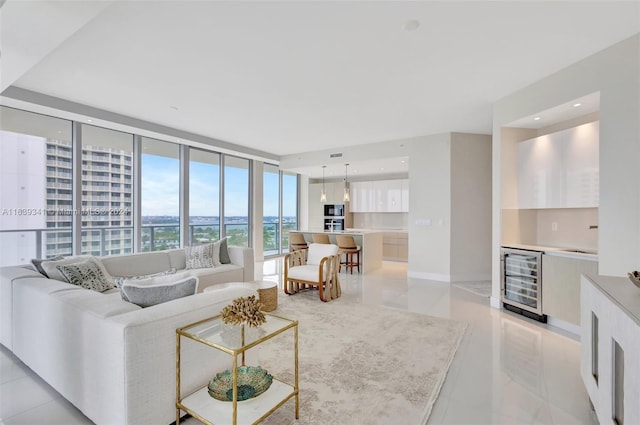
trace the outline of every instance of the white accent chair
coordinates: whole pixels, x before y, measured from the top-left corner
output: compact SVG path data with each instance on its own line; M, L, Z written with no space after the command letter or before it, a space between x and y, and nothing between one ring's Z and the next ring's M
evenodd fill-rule
M318 288L320 300L326 302L341 296L341 290L338 278L338 271L340 263L340 259L337 245L312 243L310 244L305 258L304 251L295 251L286 255L284 259L284 291L287 295L291 295L305 289Z

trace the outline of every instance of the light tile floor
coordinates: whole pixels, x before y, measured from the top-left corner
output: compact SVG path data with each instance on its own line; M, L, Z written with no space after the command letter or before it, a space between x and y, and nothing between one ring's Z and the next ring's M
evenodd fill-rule
M383 269L364 275L341 273L343 298L362 303L406 310L467 322L469 327L454 359L428 424L597 424L579 375L579 342L561 331L508 312L490 308L489 299L446 283L407 278L406 263L385 262ZM91 424L89 420L13 356L6 348L0 345L0 425L34 424L43 425ZM282 282L282 259L264 262L264 279Z

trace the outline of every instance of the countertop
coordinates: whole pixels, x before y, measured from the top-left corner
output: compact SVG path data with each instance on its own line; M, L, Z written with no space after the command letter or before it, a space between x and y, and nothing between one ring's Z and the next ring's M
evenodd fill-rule
M383 231L379 230L350 229L342 230L338 230L330 231L317 229L319 230L297 230L291 232L304 233L323 233L329 235L359 235L379 233L383 233Z
M621 277L603 276L599 275L595 276L587 275L586 278L607 297L613 302L622 308L627 314L631 318L640 326L640 288L637 288L627 277Z
M546 255L556 256L589 261L598 261L598 255L594 252L569 252L574 248L562 247L556 247L522 244L503 244L502 247L508 248L521 249L541 252Z

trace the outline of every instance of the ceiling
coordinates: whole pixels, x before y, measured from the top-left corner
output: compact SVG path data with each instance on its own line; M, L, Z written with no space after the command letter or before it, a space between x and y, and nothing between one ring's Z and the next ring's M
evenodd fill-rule
M1 8L2 89L12 86L280 156L448 132L491 133L493 102L640 31L640 2L594 1L467 1L377 1L274 2L188 1L8 1Z

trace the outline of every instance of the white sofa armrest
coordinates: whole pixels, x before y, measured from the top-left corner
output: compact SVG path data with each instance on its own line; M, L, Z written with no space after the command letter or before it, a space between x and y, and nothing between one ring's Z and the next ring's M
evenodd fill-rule
M242 247L238 246L229 246L228 249L230 259L233 264L240 266L242 266L244 270L243 275L244 276L243 281L248 282L255 280L254 261L254 253L253 248Z

